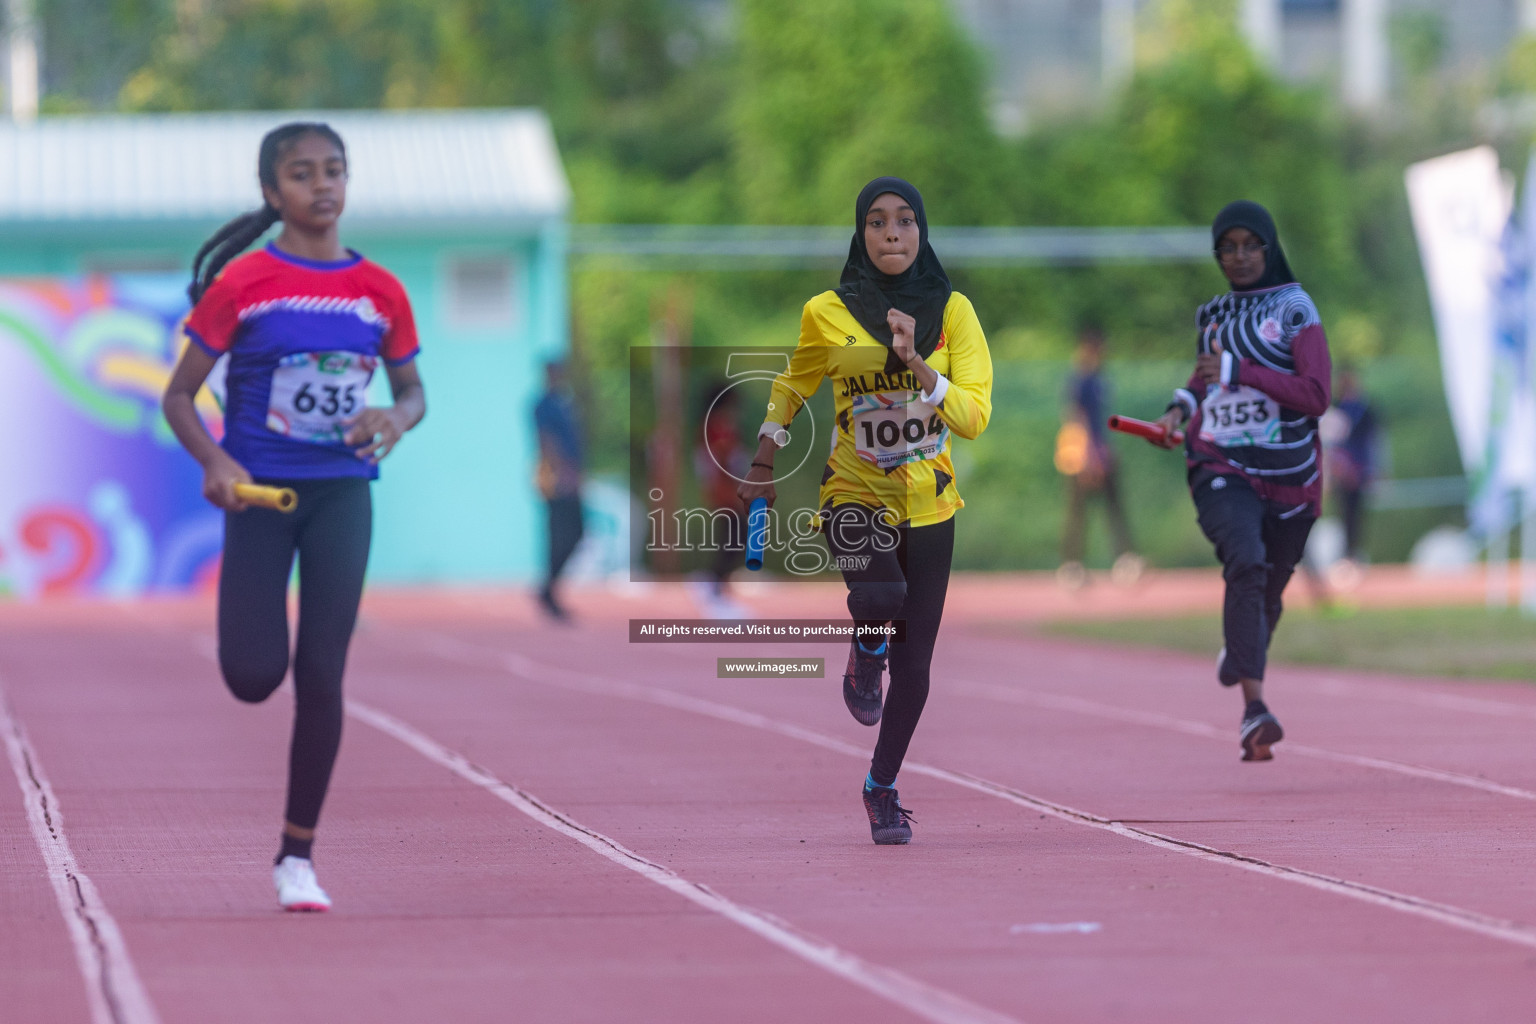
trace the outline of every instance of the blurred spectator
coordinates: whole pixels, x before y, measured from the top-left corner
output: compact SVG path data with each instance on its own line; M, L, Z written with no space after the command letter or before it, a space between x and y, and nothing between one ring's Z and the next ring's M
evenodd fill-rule
M1107 387L1102 374L1105 340L1101 327L1090 323L1080 329L1074 360L1074 371L1067 388L1062 428L1057 437L1056 466L1068 479L1068 505L1058 579L1066 587L1075 588L1087 581L1083 563L1085 548L1086 508L1090 496L1102 497L1109 520L1116 556L1111 576L1116 582L1129 583L1139 578L1145 563L1135 552L1119 495L1118 467L1107 437Z
M1376 474L1379 437L1379 417L1361 389L1358 373L1353 367L1345 366L1339 370L1334 391L1334 403L1320 426L1326 451L1326 472L1329 485L1336 495L1343 521L1345 537L1344 560L1351 564L1343 571L1347 574L1365 560L1363 540L1363 522L1366 498Z
M557 596L556 587L567 562L583 535L583 518L581 492L584 457L584 445L574 400L569 386L564 362L553 361L546 364L546 388L533 410L539 445L538 486L548 508L548 572L539 594L541 606L554 618L564 620L569 615Z
M706 391L701 409L703 424L702 436L695 450L695 471L701 494L710 511L707 544L716 547L708 572L709 580L699 597L713 617L743 617L747 613L730 599L728 588L731 573L744 559L745 513L736 488L745 478L752 454L742 439L739 418L738 392L725 382L719 382Z

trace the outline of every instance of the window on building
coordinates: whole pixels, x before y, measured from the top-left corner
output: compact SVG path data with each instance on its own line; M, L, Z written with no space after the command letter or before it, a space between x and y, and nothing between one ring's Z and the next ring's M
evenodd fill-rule
M465 254L450 257L447 264L446 313L452 327L476 329L509 329L516 325L518 313L518 297L516 288L517 262L509 253Z
M189 273L189 265L185 257L173 252L140 251L116 251L85 254L81 261L81 271L87 275L151 274Z

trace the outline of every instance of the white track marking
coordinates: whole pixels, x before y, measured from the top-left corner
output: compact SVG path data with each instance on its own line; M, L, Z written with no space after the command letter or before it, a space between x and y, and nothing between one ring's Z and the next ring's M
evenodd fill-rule
M1091 934L1102 930L1102 925L1098 922L1069 922L1061 923L1039 922L1041 923L1018 924L1012 925L1009 929L1009 934L1039 934L1043 935L1066 934Z
M1167 730L1235 744L1232 732L1204 723L1180 719L1157 713L1122 708L1074 697L971 681L955 681L951 692L978 698L1080 714ZM1385 771L1468 788L1517 799L1536 801L1536 792L1506 785L1475 776L1419 765L1329 750L1286 740L1284 749L1286 753Z
M140 980L118 926L90 878L79 867L64 830L60 805L36 754L4 695L0 692L0 729L12 769L21 791L29 826L44 863L61 913L68 928L85 988L92 1024L158 1024L160 1019Z
M386 733L430 760L502 800L535 821L578 842L613 863L630 870L701 907L727 919L820 969L830 972L915 1015L940 1024L1019 1024L1014 1018L987 1009L890 968L864 960L767 913L743 906L630 850L613 839L583 825L529 793L501 779L405 723L368 705L349 698L346 703L347 714Z
M902 765L905 773L923 775L1004 800L1063 821L1100 830L1171 852L1285 881L1425 919L1486 937L1536 949L1536 929L1513 921L1365 884L1275 863L1146 830L1041 798L981 777L909 760ZM867 760L867 750L814 731L731 706L661 688L629 683L541 664L523 656L460 641L438 634L416 632L420 645L441 656L482 668L489 662L531 683L600 695L622 697L686 711L800 740L825 749Z
M1454 711L1505 718L1514 717L1536 719L1536 706L1507 702L1488 698L1423 691L1412 687L1381 681L1364 682L1324 676L1298 679L1288 684L1300 690L1309 690L1327 696L1374 700L1386 699L1400 703L1410 703L1442 711Z
M1300 691L1308 691L1330 697L1411 704L1442 711L1454 711L1495 717L1536 719L1536 705L1497 700L1492 698L1427 691L1415 684L1387 678L1373 679L1346 678L1320 674L1317 666L1298 666L1299 676L1286 681L1287 687ZM1194 658L1186 653L1156 649L1121 647L1114 650L1120 654L1152 653L1182 660ZM1050 645L1071 648L1080 653L1084 651L1084 641L1067 638L1050 637L1045 639ZM1006 646L989 636L973 636L969 639L979 646L993 646L1006 655ZM1487 679L1466 680L1466 684L1497 684L1499 680ZM1421 682L1434 683L1435 679L1425 676Z

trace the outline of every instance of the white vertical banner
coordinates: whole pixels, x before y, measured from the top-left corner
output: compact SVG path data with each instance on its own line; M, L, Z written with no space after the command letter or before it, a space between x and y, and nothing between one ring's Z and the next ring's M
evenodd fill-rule
M1282 59L1282 0L1242 0L1240 12L1240 26L1250 48L1263 64L1271 68L1279 67Z
M1506 440L1506 449L1510 454L1505 476L1510 486L1521 491L1521 555L1520 606L1527 615L1536 615L1536 148L1528 157L1518 222L1524 240L1525 274L1521 308L1522 320L1513 357L1513 372L1519 384Z
M1346 104L1354 110L1369 111L1380 107L1386 96L1389 72L1388 41L1388 0L1343 0L1341 17L1343 30L1342 92Z
M1405 175L1413 221L1431 301L1449 410L1465 472L1476 482L1488 475L1489 425L1495 333L1497 327L1494 288L1502 269L1501 241L1509 219L1513 197L1500 175L1496 151L1487 145L1410 165Z

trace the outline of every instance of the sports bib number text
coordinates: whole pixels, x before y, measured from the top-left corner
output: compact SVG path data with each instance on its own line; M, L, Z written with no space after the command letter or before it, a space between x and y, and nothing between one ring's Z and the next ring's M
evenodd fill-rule
M1227 387L1218 385L1211 388L1202 405L1202 421L1200 437L1221 447L1241 447L1272 442L1278 439L1280 432L1280 412L1278 404L1264 393L1245 386Z
M933 405L919 401L917 392L888 392L857 395L850 411L857 455L861 459L885 470L898 465L935 458L943 452L947 444L949 431Z
M298 440L314 443L342 443L345 430L344 422L365 409L365 392L378 362L378 358L353 352L294 353L282 358L273 374L267 416L267 427L275 433Z

